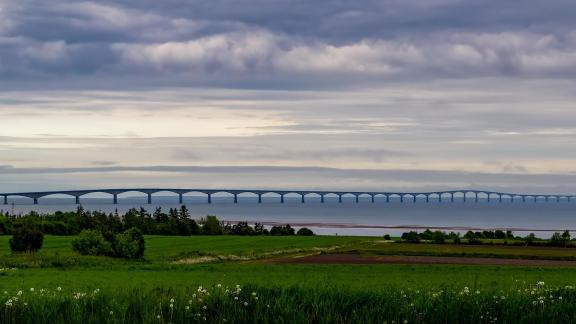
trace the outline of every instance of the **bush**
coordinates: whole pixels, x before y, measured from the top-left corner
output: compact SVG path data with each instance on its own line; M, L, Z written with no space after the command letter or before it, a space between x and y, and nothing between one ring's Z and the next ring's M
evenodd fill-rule
M432 235L432 242L436 244L444 244L445 242L446 234L443 232L439 231L435 231Z
M295 232L293 228L288 224L284 226L273 226L270 231L270 235L277 236L290 236L295 235Z
M113 255L112 245L109 241L105 239L101 232L96 230L83 230L78 237L73 240L72 244L73 250L83 255L106 255L108 256Z
M202 222L202 234L209 235L221 235L223 232L222 226L220 222L217 218L216 216L212 216L208 215Z
M130 259L138 259L144 257L145 244L144 237L139 229L134 227L129 229L121 234L116 235L116 240L114 246L115 257Z
M43 244L43 233L39 230L37 226L29 224L25 224L20 227L14 228L12 232L13 236L9 241L10 247L12 252L23 252L32 253L40 250Z
M304 227L302 227L297 231L297 235L300 236L313 236L315 235L313 231L308 228Z
M469 231L464 235L465 240L466 238L468 242L468 244L475 245L479 245L483 243L480 240L481 235L478 235L479 232L473 233L475 232Z
M415 231L409 231L411 232L403 233L401 237L404 241L406 241L410 243L418 243L420 242L420 238L419 234Z
M387 241L391 240L391 236L389 234L385 234L383 238L386 240L389 240Z

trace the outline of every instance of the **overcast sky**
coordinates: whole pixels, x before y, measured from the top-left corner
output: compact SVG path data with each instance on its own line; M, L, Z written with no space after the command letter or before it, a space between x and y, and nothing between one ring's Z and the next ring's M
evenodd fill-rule
M576 1L572 0L344 0L122 0L89 2L54 0L0 0L0 192L112 187L297 188L305 189L396 190L410 191L461 188L474 188L537 193L576 193Z

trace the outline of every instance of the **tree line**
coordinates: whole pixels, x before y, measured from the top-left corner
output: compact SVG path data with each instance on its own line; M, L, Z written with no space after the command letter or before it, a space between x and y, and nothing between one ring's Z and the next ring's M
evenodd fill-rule
M175 235L179 236L204 235L299 235L307 236L315 234L307 228L302 228L296 231L289 224L281 226L274 226L269 229L258 223L251 226L246 222L241 222L234 224L220 221L216 216L207 216L198 221L192 219L189 210L184 205L179 208L170 208L167 213L159 207L151 213L143 208L137 209L133 208L121 215L117 211L113 213L106 213L99 211L87 211L80 206L75 212L58 212L46 214L40 214L36 212L30 212L24 215L14 215L0 211L0 235L12 235L14 231L26 224L31 224L44 234L55 235L77 235L84 230L96 230L102 233L118 234L136 227L143 235Z
M432 231L428 229L423 232L410 231L402 233L401 237L401 241L410 243L429 242L439 244L451 243L456 244L460 244L464 243L472 245L493 244L493 240L499 240L508 245L544 246L567 247L575 247L572 243L570 232L567 230L561 233L556 232L548 239L541 239L536 237L533 232L523 237L514 235L512 231L504 231L500 230L490 231L467 231L464 235L454 232ZM389 235L385 235L385 239L391 239Z

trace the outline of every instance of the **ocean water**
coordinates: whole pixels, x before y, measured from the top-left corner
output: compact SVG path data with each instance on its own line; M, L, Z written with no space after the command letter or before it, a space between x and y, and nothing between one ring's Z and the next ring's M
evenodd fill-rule
M339 203L335 197L327 198L324 204L317 198L306 198L306 203L302 204L298 196L288 197L283 205L277 197L263 197L263 202L259 204L256 197L240 197L236 205L231 197L213 196L213 204L208 204L205 197L193 196L185 196L183 203L189 208L192 218L199 219L208 215L216 215L220 219L226 221L242 221L272 223L288 223L296 227L303 226L311 227L316 233L330 235L363 235L380 236L386 234L397 235L411 228L431 228L440 227L447 231L452 230L464 232L469 228L476 229L511 229L517 234L525 235L534 231L537 236L548 237L552 232L567 229L576 232L576 202L563 202L550 201L526 202L505 200L502 202L481 200L477 202L470 198L465 202L459 197L453 203L446 199L442 202L419 200L415 203L410 200L401 202L396 199L387 202L382 198L373 203L367 198L361 199L357 204L352 196ZM177 196L155 196L151 205L148 206L146 196L140 197L120 197L118 205L114 205L109 197L82 198L81 203L85 209L112 212L117 210L121 213L131 208L143 207L151 212L158 207L166 209L180 206ZM39 205L34 205L30 199L23 198L11 199L8 205L0 205L0 210L18 214L34 210L41 213L59 211L75 211L77 206L72 198L52 197L41 199Z

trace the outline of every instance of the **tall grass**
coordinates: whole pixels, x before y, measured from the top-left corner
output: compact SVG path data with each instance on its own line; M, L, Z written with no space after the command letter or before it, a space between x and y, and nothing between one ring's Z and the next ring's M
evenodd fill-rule
M33 288L2 292L0 323L502 323L534 323L567 323L576 319L576 290L572 287L547 287L543 282L532 285L519 285L516 289L505 291L478 291L473 288L424 290L409 289L405 290L392 289L385 292L353 292L336 288L309 289L300 287L282 288L223 286L165 289L100 290L82 291L70 290L65 287Z

